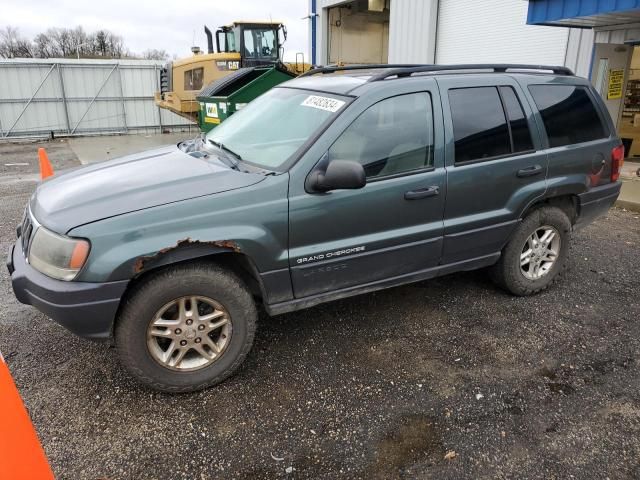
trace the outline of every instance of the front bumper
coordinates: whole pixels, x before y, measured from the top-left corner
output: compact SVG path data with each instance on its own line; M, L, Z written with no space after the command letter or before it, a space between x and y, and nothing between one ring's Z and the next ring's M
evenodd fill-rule
M93 283L56 280L44 275L33 268L26 262L19 243L11 247L7 263L15 296L21 303L31 305L58 323L79 336L96 339L105 339L110 337L119 304L129 280L103 283Z
M592 188L587 192L578 195L578 218L576 224L577 228L583 227L598 217L606 213L616 201L620 193L621 187L621 181L615 182Z

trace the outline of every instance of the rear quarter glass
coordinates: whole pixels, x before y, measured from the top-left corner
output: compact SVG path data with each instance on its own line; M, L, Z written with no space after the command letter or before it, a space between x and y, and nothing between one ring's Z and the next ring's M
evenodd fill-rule
M612 151L621 142L614 134L615 128L608 112L598 93L589 85L565 83L553 83L541 84L533 83L528 85L528 89L539 111L543 126L543 131L548 138L550 159L548 176L551 183L570 180L582 186L575 188L586 189L611 182L612 166Z
M544 85L529 85L529 90L541 115L550 148L582 143L609 137L609 130L596 106L588 88L580 85L569 85L548 84Z

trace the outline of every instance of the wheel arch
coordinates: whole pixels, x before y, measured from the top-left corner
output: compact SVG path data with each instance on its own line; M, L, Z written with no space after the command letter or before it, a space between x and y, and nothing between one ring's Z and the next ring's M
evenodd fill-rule
M159 252L152 257L147 257L143 263L136 262L139 269L129 283L122 297L111 328L111 338L113 338L113 333L122 308L130 296L135 293L136 289L148 279L164 270L181 265L193 263L213 263L235 274L257 300L262 302L268 297L259 272L253 260L247 255L229 245L212 246L208 248L191 248L184 246L164 252ZM202 246L201 242L196 243Z
M523 210L519 218L521 220L525 218L533 211L543 207L549 206L558 208L566 214L573 226L576 222L578 217L578 196L575 194L564 194L560 195L541 198L534 201L525 208Z
M236 274L243 282L254 296L264 298L264 290L259 272L254 261L233 242L229 241L213 242L196 242L182 243L167 251L161 251L150 257L141 257L137 259L135 267L135 275L129 285L142 281L148 276L157 273L160 269L169 268L181 264L197 262L207 262L214 263Z

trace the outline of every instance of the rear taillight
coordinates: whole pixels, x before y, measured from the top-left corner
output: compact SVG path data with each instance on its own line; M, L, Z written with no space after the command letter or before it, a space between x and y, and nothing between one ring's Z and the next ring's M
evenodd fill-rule
M612 149L611 157L612 161L611 166L611 181L614 182L618 180L621 172L624 161L624 156L625 152L624 149L624 145L620 145Z

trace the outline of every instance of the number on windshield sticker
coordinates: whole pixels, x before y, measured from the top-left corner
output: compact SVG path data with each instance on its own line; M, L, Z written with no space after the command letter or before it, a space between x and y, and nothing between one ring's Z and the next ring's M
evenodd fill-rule
M346 102L339 100L333 98L313 95L309 95L300 105L305 106L332 112L335 112L341 108Z

